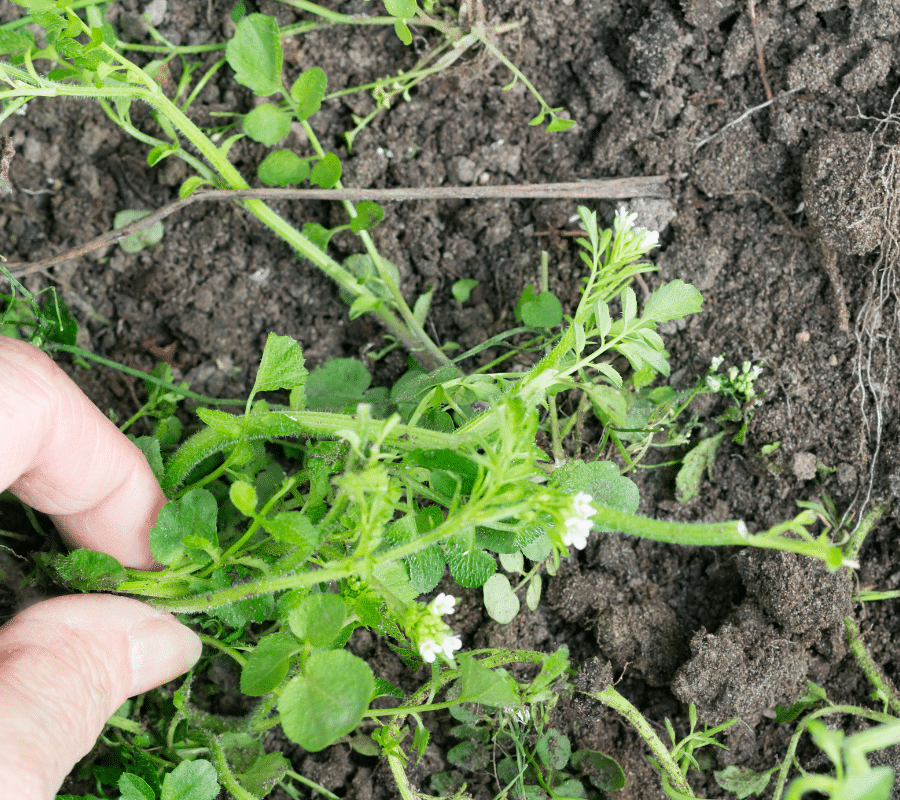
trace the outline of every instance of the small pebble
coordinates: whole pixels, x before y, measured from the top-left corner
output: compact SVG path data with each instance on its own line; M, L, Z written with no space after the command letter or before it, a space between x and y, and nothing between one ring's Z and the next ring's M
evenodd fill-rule
M804 330L796 334L795 338L798 343L806 343L810 341L811 335L809 332Z
M805 452L799 452L794 455L792 463L792 470L794 474L799 480L806 481L816 478L816 457L813 453Z
M837 358L833 353L829 358L828 362L831 367L837 366L838 362Z

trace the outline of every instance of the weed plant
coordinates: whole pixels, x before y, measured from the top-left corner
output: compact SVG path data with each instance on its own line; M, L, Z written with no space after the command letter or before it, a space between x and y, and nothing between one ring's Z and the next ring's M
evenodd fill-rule
M259 199L236 200L337 282L354 317L372 313L410 354L409 370L391 387L371 388L371 377L359 361L337 358L309 374L298 341L271 333L250 395L237 415L221 410L238 402L197 396L163 364L146 376L147 403L119 427L127 433L142 418L152 433L134 437L169 499L150 535L151 552L166 568L156 573L125 568L108 555L52 543L33 552L34 577L74 591L111 591L131 595L179 615L202 635L206 655L175 690L164 687L125 702L101 736L111 758L82 770L97 783L94 798L213 800L223 790L237 800L262 799L277 785L296 798L302 786L334 798L276 751L266 753L262 742L273 727L311 753L343 741L362 754L386 758L404 800L423 797L408 779L404 765L422 757L430 739L423 716L446 708L457 723L449 762L463 768L492 763L500 798L595 798L618 790L628 778L610 756L586 749L573 752L568 737L549 725L549 713L562 694L587 696L620 712L648 744L664 790L673 798L693 797L686 775L702 764L694 754L734 721L701 732L693 705L685 738L667 724L670 747L613 685L583 686L564 646L554 653L470 648L451 626L456 602L451 586L480 590L487 614L502 624L540 602L544 575L554 575L571 548L583 549L591 536L616 531L675 544L774 547L822 560L833 570L852 566L877 512L842 541L810 529L834 511L813 506L770 530L751 532L747 523L679 524L639 517L637 487L625 476L652 446L685 446L698 421L678 422L697 393L720 392L735 404L718 422L732 425L692 448L682 463L682 499L694 495L726 432L742 443L756 396L752 364L718 374L718 363L686 394L650 384L671 371L658 325L701 311L701 293L678 279L661 286L639 307L630 279L653 268L641 261L659 239L622 212L607 231L588 207L577 209L585 232L578 242L585 271L576 310L568 317L546 285L525 288L514 313L522 326L453 358L423 332L432 292L408 307L395 268L378 253L367 233L384 215L376 203L345 204L350 227L366 251L339 263L326 252L335 230L311 224L297 230ZM408 44L410 19L444 37L410 71L365 85L381 109L476 45L485 48L530 89L541 109L531 122L559 132L574 123L549 106L494 42L495 30L432 2L385 0L386 17L350 18L302 0L284 0L318 18L282 31L272 17L234 9L235 34L226 44L181 49L164 42L145 48L122 43L96 3L30 0L28 17L0 30L2 120L36 97L93 97L117 125L149 146L148 164L182 157L197 172L181 186L182 198L206 185L241 190L250 186L228 159L229 148L243 135L272 147L299 121L313 149L308 155L274 149L260 164L257 177L268 185L340 186L341 161L321 147L309 120L328 96L326 74L314 66L285 86L280 39L328 24L388 24ZM803 775L787 789L790 799L812 789L839 797L888 797L889 770L869 767L864 754L900 740L896 718L885 713L805 703L796 738L806 729L834 763L834 776ZM75 346L76 324L59 296L34 297L6 271L10 286L0 332L29 340L51 353L69 353L82 363L111 363ZM227 64L237 82L269 100L239 118L240 131L199 129L186 114L204 85ZM357 628L381 637L422 683L411 696L385 680L350 645ZM233 717L212 714L205 700L206 668L216 655L236 662L247 712ZM523 333L540 356L525 373L497 370L513 349L482 370L465 373L467 359ZM796 746L781 765L762 775L724 771L719 784L743 797L763 790L776 770L781 797ZM577 444L588 413L602 424L604 440L622 460L581 461ZM847 738L817 722L824 713L852 714L880 724ZM886 703L896 698L848 622L858 657ZM182 60L182 77L170 98L153 77L174 58ZM160 131L151 135L135 126L129 112L136 101L149 103ZM440 797L463 796L464 788L444 772L431 777L430 790ZM208 69L188 58L218 48L225 54ZM139 66L124 53L140 49L162 57ZM566 419L557 410L558 397L573 397L577 412ZM125 249L153 245L161 233L151 229ZM185 426L178 405L194 403L197 420ZM533 664L532 679L516 678L516 664ZM456 299L465 300L473 282L455 284ZM44 31L39 43L23 24L36 22ZM348 148L371 115L346 134ZM44 60L55 65L45 76L35 66Z

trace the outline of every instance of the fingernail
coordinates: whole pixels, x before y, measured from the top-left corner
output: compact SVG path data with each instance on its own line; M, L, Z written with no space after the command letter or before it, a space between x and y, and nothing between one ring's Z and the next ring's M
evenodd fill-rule
M191 668L199 658L202 650L202 643L196 634L168 613L143 620L129 632L132 673L132 683L129 696L140 694L171 680Z

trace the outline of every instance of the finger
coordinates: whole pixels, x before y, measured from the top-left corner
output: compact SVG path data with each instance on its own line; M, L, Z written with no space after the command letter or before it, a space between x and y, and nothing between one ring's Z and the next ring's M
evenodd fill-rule
M15 495L32 507L49 514L69 544L106 552L126 566L146 569L160 566L149 552L148 533L166 500L142 452L117 429L50 358L29 344L0 336L0 490L8 486Z
M0 771L3 797L31 800L51 800L67 774L81 757L91 750L106 721L128 697L149 690L187 671L200 657L201 643L197 636L171 616L133 599L107 595L84 595L55 598L30 607L0 629Z

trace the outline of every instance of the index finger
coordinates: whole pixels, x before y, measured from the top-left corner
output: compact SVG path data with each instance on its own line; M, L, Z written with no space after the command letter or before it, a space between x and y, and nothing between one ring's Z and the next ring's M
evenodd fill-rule
M148 534L166 500L143 454L82 392L48 356L26 343L0 336L0 491L5 487L29 506L49 514L69 545L106 552L128 567L148 569L160 566L150 554Z

